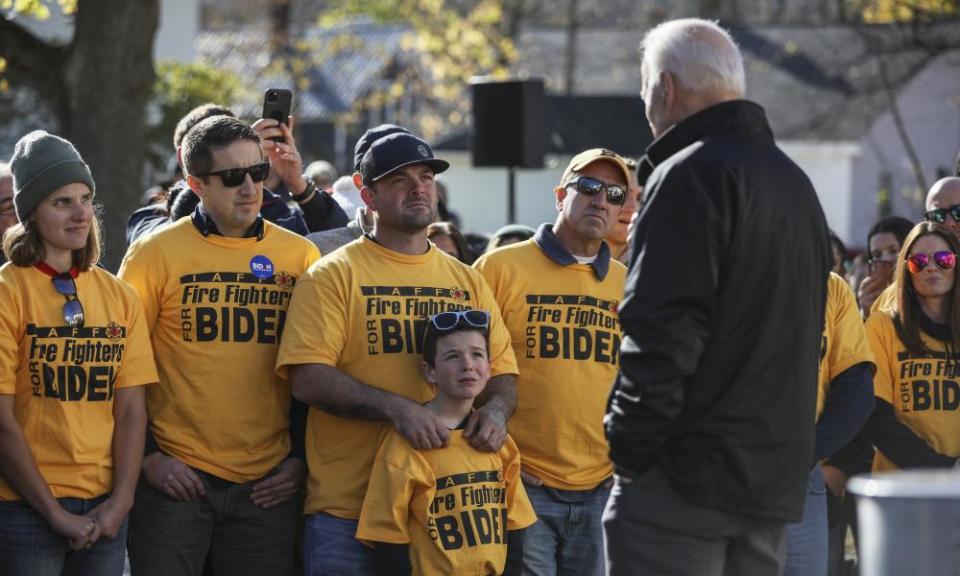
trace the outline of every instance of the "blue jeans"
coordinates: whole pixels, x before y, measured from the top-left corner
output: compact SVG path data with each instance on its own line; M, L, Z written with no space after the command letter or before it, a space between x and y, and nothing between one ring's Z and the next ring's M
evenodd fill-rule
M610 492L610 488L599 487L587 492L566 491L525 485L528 497L538 517L538 521L526 529L523 551L523 575L542 576L564 575L591 576L602 576L605 571L602 517Z
M320 512L311 515L306 518L304 529L304 576L375 576L376 572L373 551L356 539L358 520L344 519Z
M787 555L785 576L826 576L828 564L828 533L826 487L819 462L813 469L809 476L803 519L799 523L789 524L786 529L787 539Z
M112 539L101 537L91 548L75 551L70 548L66 539L54 531L42 517L24 501L0 502L0 575L10 576L120 576L124 569L127 523L126 518L116 538ZM73 514L84 515L109 497L105 495L94 499L64 498L57 499L64 509Z

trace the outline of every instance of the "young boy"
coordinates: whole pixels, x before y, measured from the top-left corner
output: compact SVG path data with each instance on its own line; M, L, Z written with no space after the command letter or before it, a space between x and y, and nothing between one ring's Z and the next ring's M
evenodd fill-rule
M427 381L436 387L436 397L426 404L452 432L446 448L420 452L414 449L392 427L383 437L374 464L359 521L357 538L375 545L378 574L518 574L522 568L523 529L537 521L520 479L520 457L515 443L509 436L498 453L477 451L463 437L463 428L476 397L481 394L489 377L488 336L489 314L481 309L439 313L429 319L425 332L423 372Z

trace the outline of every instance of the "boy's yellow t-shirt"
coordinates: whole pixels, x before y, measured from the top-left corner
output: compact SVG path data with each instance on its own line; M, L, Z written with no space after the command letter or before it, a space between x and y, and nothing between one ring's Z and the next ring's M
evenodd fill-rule
M357 538L363 541L410 545L412 573L426 575L471 574L502 574L507 556L507 531L525 528L537 520L520 478L520 457L517 447L509 435L499 453L482 452L472 448L460 429L451 432L449 444L445 448L423 451L414 450L396 431L389 429L385 434L374 461L358 525Z

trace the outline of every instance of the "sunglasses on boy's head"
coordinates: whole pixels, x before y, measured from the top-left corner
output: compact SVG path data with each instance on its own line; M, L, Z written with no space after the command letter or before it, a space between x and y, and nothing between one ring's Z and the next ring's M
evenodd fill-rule
M242 185L248 173L255 184L263 181L269 176L270 166L269 162L263 162L244 168L233 168L200 174L199 177L214 176L219 176L224 186L231 187L236 187Z
M945 251L938 251L930 255L923 253L916 253L909 256L906 260L906 264L908 269L911 273L916 274L920 272L933 262L938 268L946 270L955 268L956 262L956 256L953 252L944 250Z
M949 214L955 222L960 222L960 204L956 204L945 208L940 208L929 211L925 213L925 220L933 223L944 224L946 223L947 215Z
M72 276L68 273L56 274L52 279L55 289L58 293L65 296L66 300L63 309L64 320L70 327L82 326L84 322L84 313L82 305L77 296L76 284Z
M618 205L623 205L626 199L627 191L626 187L618 184L608 184L598 179L587 176L579 176L566 184L566 188L573 188L579 193L591 197L604 192L606 196L606 200L609 204Z
M489 313L484 310L463 310L459 311L442 312L431 317L429 321L436 330L441 331L448 331L454 329L462 322L474 328L489 328Z

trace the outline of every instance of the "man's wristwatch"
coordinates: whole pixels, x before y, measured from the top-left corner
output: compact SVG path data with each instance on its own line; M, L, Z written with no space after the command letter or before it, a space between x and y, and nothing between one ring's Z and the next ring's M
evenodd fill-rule
M298 203L302 203L308 200L317 190L317 186L311 178L305 178L307 185L303 192L296 194L291 194L291 199Z

